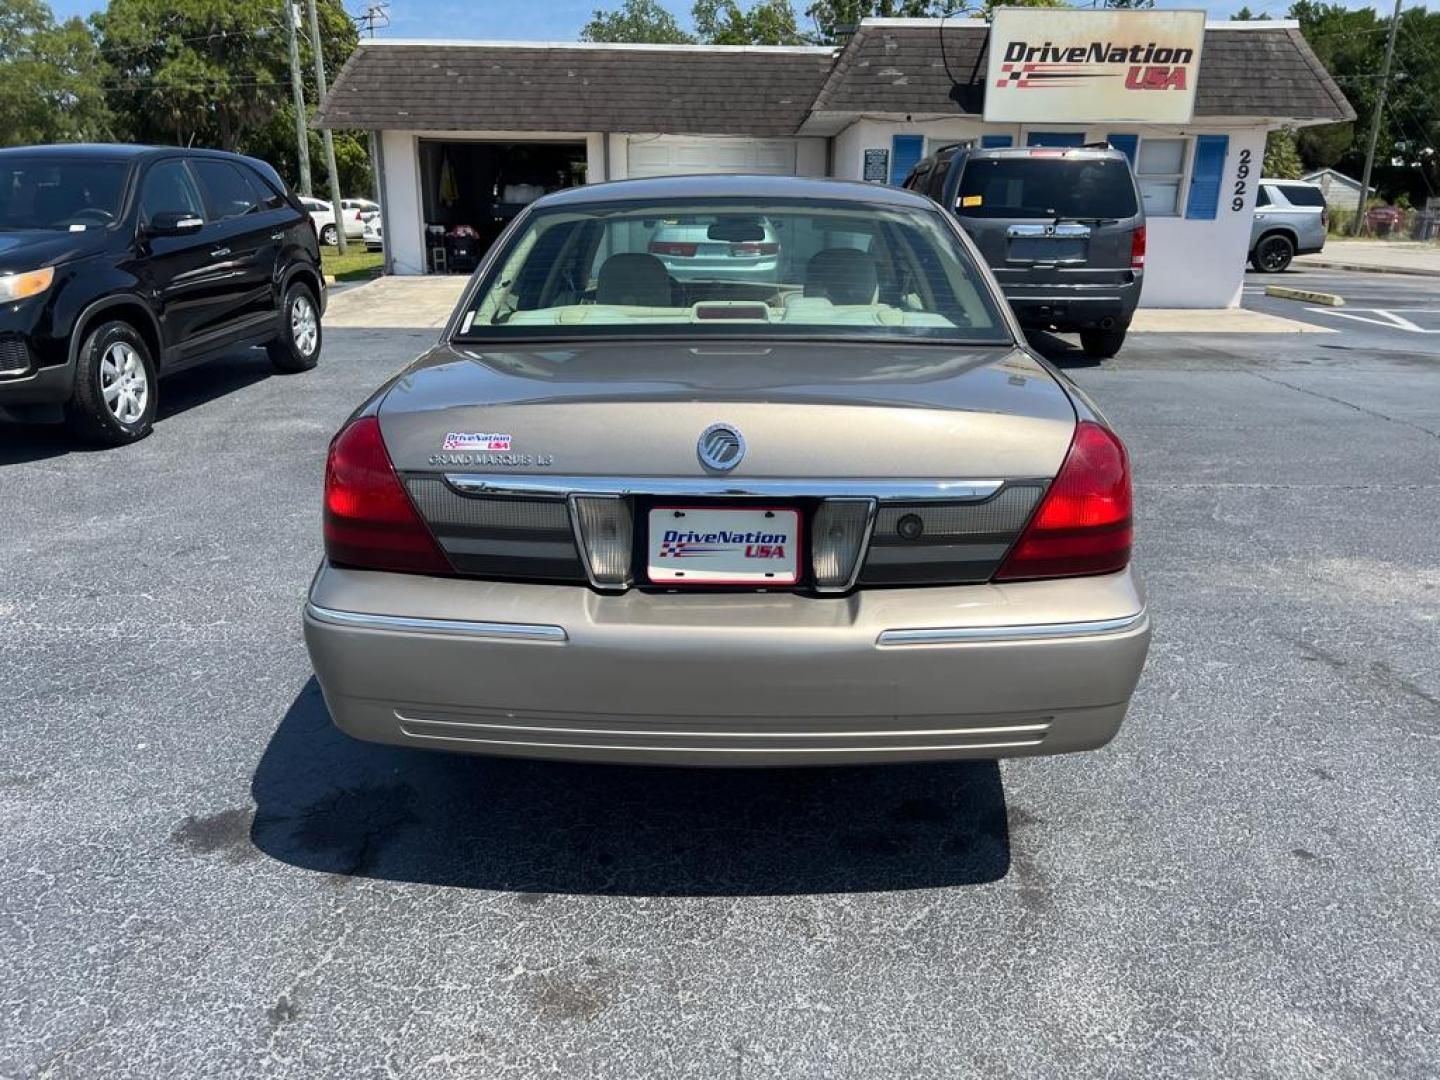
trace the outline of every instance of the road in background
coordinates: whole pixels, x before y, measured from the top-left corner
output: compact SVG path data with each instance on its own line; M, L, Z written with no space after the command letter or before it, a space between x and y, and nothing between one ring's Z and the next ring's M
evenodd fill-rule
M317 371L278 378L260 352L193 369L166 383L154 437L119 451L74 450L59 431L0 429L0 687L4 687L0 852L0 1074L9 1077L735 1077L1393 1077L1440 1076L1440 406L1440 365L1411 348L1435 337L1376 337L1360 324L1335 335L1134 335L1117 361L1069 370L1129 440L1136 472L1138 551L1157 628L1148 667L1121 735L1099 753L1007 763L726 773L509 762L360 744L332 729L300 641L300 606L319 553L320 485L326 442L354 405L436 333L331 329Z

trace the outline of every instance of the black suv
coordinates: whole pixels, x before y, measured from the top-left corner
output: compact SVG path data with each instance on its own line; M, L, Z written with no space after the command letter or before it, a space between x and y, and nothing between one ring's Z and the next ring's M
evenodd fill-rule
M1095 358L1109 358L1119 351L1141 294L1146 238L1143 203L1126 155L1106 144L1069 148L981 149L952 145L921 161L906 179L903 186L925 193L953 214L984 256L1022 327L1063 332L1078 331L1085 354Z
M156 414L157 378L235 347L264 344L279 371L311 369L319 359L325 293L316 238L310 216L271 166L257 160L220 152L114 145L76 145L0 149L0 416L28 420L66 419L79 433L112 446L148 435Z

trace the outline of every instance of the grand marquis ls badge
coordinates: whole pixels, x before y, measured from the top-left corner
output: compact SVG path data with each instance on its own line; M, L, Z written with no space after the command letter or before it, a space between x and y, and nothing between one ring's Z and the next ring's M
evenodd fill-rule
M717 471L731 471L743 460L746 447L744 439L739 431L727 424L717 423L705 429L698 440L697 451L700 462L707 468Z

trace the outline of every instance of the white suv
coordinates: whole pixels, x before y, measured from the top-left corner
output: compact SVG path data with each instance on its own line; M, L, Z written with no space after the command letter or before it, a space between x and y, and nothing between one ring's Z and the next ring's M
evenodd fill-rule
M1318 186L1304 181L1261 178L1259 185L1248 259L1258 272L1279 272L1285 270L1295 255L1319 252L1323 249L1329 218L1323 192Z

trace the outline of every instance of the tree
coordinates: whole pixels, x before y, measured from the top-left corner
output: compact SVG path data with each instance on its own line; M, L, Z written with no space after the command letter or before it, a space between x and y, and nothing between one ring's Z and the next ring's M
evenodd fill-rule
M669 44L689 44L695 42L695 37L682 29L673 15L656 0L624 0L623 6L617 10L608 11L601 9L594 10L591 19L581 30L580 37L582 41Z
M1299 179L1305 171L1298 149L1294 130L1288 128L1271 131L1268 135L1263 159L1262 176L1280 179Z
M298 176L285 30L288 0L109 0L108 9L92 17L101 55L108 61L107 94L113 112L124 119L121 134L133 141L217 147L251 154L269 161L294 184ZM316 0L327 70L335 73L358 44L357 30L338 0ZM363 139L336 132L337 164L347 195L372 190ZM307 107L318 106L309 34L301 34L302 67ZM316 163L316 184L326 181L317 133L312 138L312 161Z
M1103 7L1110 9L1152 9L1154 6L1154 0L1104 0Z
M737 0L696 0L691 12L697 31L705 41L715 44L746 45L794 45L807 44L809 39L797 28L795 14L789 0L758 0L748 11L741 8Z
M1389 93L1378 139L1376 185L1391 199L1404 190L1415 200L1434 193L1440 182L1435 149L1440 140L1440 67L1434 60L1440 53L1440 12L1415 7L1402 12ZM1307 167L1333 166L1358 178L1363 168L1366 141L1377 104L1384 50L1390 22L1371 9L1348 10L1340 3L1298 0L1289 11L1319 59L1334 78L1358 114L1354 125L1308 128L1298 134L1297 147Z
M5 0L0 6L0 119L0 146L72 141L101 140L111 137L111 119L102 88L102 68L92 39L84 23L76 17L57 25L49 7L39 0Z
M814 24L816 40L824 44L838 43L842 36L841 32L857 26L864 17L928 17L937 16L948 10L948 6L936 0L815 0L804 11Z

